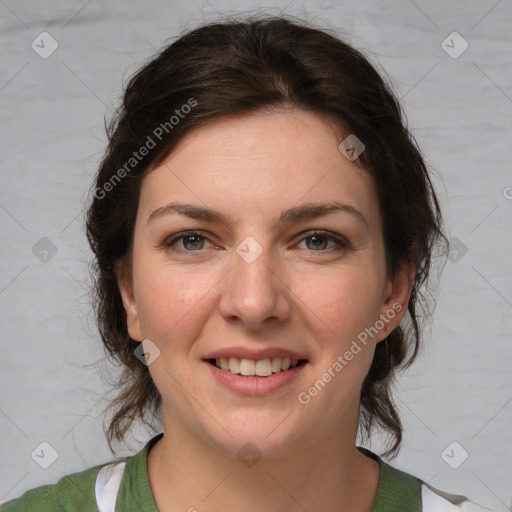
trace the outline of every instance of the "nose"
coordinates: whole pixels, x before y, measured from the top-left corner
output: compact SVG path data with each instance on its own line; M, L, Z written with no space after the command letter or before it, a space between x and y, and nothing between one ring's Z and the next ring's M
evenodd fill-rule
M286 283L283 267L272 256L270 249L262 247L251 238L249 245L240 244L238 251L233 253L233 265L225 280L221 281L223 287L219 307L220 312L227 322L233 323L237 321L250 330L259 330L272 324L285 320L290 315L290 291ZM255 245L260 248L254 255ZM244 248L250 250L244 252Z

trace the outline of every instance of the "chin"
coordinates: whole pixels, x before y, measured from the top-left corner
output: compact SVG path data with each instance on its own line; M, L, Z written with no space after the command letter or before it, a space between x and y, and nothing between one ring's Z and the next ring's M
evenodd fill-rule
M288 414L287 409L283 408L278 411L262 411L261 409L243 412L238 410L231 415L224 415L219 421L225 430L217 424L212 425L212 422L208 421L208 425L203 425L203 434L209 441L224 452L240 458L247 455L257 457L278 455L301 447L308 428L302 420L300 425L294 423L298 416L297 414Z

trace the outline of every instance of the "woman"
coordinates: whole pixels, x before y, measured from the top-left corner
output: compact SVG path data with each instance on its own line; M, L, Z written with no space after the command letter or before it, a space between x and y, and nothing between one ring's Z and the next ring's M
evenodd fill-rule
M378 426L391 436L387 457L398 452L403 430L389 390L396 371L411 364L418 351L421 334L420 316L435 248L445 246L440 209L423 160L404 123L397 100L376 71L360 53L328 33L282 18L264 18L203 26L183 36L152 59L128 82L122 107L109 127L109 143L97 175L87 219L88 238L96 258L96 308L101 337L109 354L123 365L119 394L110 407L115 411L108 430L109 443L123 440L134 420L161 415L164 429L135 456L64 477L57 484L34 489L4 505L2 511L210 511L227 510L262 511L488 511L462 497L439 492L415 477L393 468L375 454L355 444L358 429L368 436Z

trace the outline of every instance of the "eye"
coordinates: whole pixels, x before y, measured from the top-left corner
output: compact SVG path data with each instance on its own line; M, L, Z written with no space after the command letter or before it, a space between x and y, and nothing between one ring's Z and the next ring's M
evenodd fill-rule
M205 251L205 241L210 241L201 231L189 231L187 232L181 232L165 240L162 245L166 250L182 254L201 253ZM351 247L349 242L342 237L329 232L321 231L313 231L304 234L300 240L300 242L306 241L306 249L312 252L332 252L332 250L340 250ZM335 246L327 247L330 241Z
M335 235L329 232L321 231L314 231L305 234L300 241L306 241L306 247L314 252L327 252L326 241L328 244L329 240L335 244L335 250L339 250L343 248L349 248L349 243L345 239L337 235ZM308 240L312 242L308 244Z
M180 253L201 252L203 249L205 240L209 240L204 236L202 236L201 232L195 231L191 231L189 232L183 232L171 237L164 242L163 246L167 249ZM181 241L183 241L183 245L184 249L178 247L176 243Z

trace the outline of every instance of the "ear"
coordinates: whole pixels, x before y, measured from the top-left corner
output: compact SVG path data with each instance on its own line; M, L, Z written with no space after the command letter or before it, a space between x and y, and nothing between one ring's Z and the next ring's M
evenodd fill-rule
M132 279L123 268L125 262L117 261L115 267L115 272L125 312L126 313L127 327L130 337L136 341L141 341L142 339L139 318L134 295Z
M415 277L415 266L413 261L403 263L394 276L389 276L386 285L384 295L384 299L379 317L380 322L377 320L379 327L384 324L376 337L376 342L382 341L397 327L406 313Z

